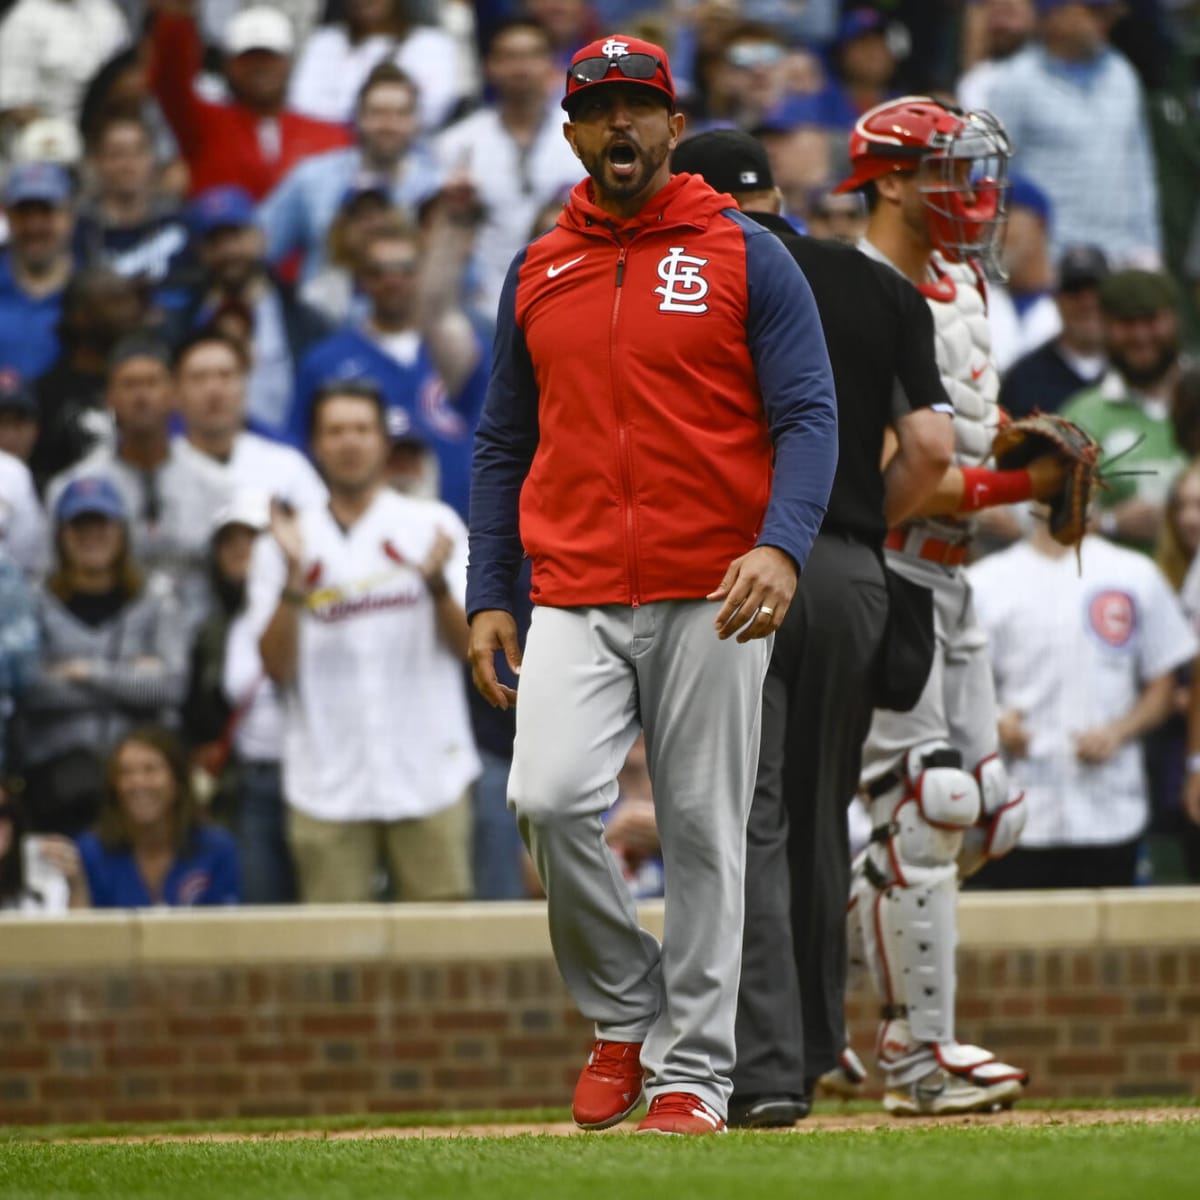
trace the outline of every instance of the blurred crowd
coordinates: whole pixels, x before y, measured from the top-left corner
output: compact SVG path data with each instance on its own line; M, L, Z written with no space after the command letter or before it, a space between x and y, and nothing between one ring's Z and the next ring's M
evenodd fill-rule
M1117 469L1099 499L1096 535L1140 554L1137 598L1199 625L1200 453L1200 376L1186 358L1200 341L1200 9L1192 0L475 0L0 0L0 906L30 910L113 905L524 897L535 887L505 797L513 718L479 702L465 673L465 532L472 439L487 387L493 319L508 263L525 243L550 227L582 169L561 134L564 66L576 47L617 29L668 47L689 132L737 126L762 140L790 222L816 236L857 241L866 218L858 195L837 193L853 122L874 103L929 92L999 116L1013 146L1004 282L989 285L990 322L1007 411L1061 410L1092 430ZM1185 800L1187 671L1163 694L1152 657L1131 667L1127 703L1144 709L1117 745L1086 738L1085 772L1062 782L1030 766L1047 817L1038 845L1137 840L1139 879L1200 881L1200 833ZM607 835L633 888L643 895L662 890L643 749L627 765ZM983 562L976 581L997 648L1014 636L1004 597L1044 585ZM1004 746L1014 765L1036 758L1025 703L997 652ZM998 562L1034 533L1035 516L1015 510L987 523L985 542ZM1120 574L1092 631L1114 652L1123 646ZM1081 669L1060 628L1045 637L1050 672ZM1117 783L1099 769L1122 759Z

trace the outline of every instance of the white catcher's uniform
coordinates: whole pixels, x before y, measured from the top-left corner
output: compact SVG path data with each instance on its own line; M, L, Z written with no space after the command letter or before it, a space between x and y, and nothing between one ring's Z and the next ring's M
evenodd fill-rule
M933 666L921 699L911 712L876 711L864 750L862 783L870 798L872 841L855 862L850 913L851 960L861 951L884 1003L877 1053L890 1088L905 1088L938 1078L939 1066L959 1077L960 1101L1009 1102L1019 1091L1025 1073L993 1059L984 1049L958 1043L954 1037L956 898L960 859L977 867L987 856L1008 852L1018 837L1023 805L1010 803L1008 781L997 753L996 706L986 635L976 619L970 584L961 564L972 532L971 518L921 518L892 533L888 542L888 567L934 593L936 646ZM935 254L926 293L934 317L937 359L954 412L956 466L980 466L987 460L998 421L998 377L992 360L989 325L982 281L970 265L948 263ZM886 262L873 245L862 243L863 251Z

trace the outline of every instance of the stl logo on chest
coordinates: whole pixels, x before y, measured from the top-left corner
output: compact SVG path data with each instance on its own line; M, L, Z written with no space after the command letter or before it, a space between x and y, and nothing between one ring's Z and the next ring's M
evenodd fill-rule
M673 246L657 265L657 276L663 280L663 285L655 288L654 292L663 298L659 306L659 312L680 313L697 315L708 312L708 305L705 301L710 285L701 273L701 268L707 266L709 259L687 254L683 246Z
M1091 630L1107 645L1117 649L1124 647L1132 638L1136 623L1136 611L1132 596L1126 592L1108 589L1093 596L1088 604L1088 619Z

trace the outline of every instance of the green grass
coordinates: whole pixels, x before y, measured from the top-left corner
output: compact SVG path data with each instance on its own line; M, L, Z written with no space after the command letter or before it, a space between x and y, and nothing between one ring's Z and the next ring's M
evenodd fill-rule
M543 1196L561 1200L852 1200L924 1200L941 1195L977 1200L1029 1200L1044 1197L1096 1200L1173 1200L1197 1195L1196 1125L1190 1122L1152 1125L1009 1127L891 1127L869 1131L791 1135L736 1133L720 1138L666 1139L629 1136L390 1139L365 1141L295 1140L245 1143L7 1144L0 1155L0 1197L43 1200L91 1197L158 1200L407 1200L534 1200Z

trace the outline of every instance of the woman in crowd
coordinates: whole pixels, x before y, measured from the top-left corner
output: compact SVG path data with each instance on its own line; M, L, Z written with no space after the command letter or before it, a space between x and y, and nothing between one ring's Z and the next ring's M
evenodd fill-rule
M108 761L102 807L95 833L83 834L78 843L92 903L96 907L120 907L220 905L240 903L241 889L237 852L232 836L223 830L202 824L192 788L188 758L179 740L166 729L147 726L124 735Z
M100 800L103 756L131 726L150 720L172 719L183 695L187 649L182 621L168 582L160 577L146 579L130 557L124 504L114 485L102 477L83 477L66 486L55 509L56 562L37 599L41 652L39 666L21 702L20 741L31 821L38 830L74 834L91 825Z

